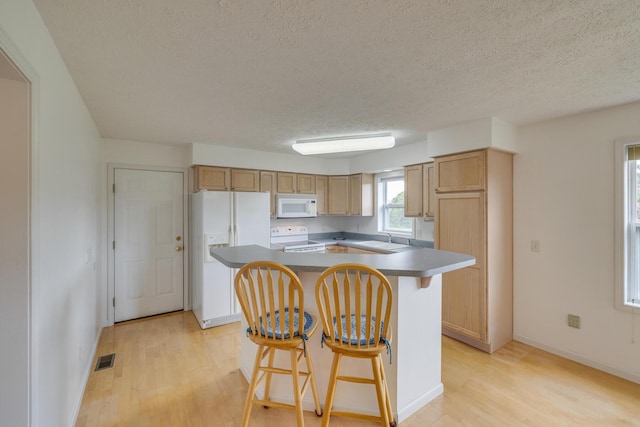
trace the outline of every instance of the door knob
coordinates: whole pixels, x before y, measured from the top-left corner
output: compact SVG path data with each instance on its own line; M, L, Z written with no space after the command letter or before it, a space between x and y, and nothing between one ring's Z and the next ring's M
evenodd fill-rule
M179 246L176 246L176 251L182 251L183 247Z
M182 237L181 239L181 236L177 236L176 239L176 241L181 241Z

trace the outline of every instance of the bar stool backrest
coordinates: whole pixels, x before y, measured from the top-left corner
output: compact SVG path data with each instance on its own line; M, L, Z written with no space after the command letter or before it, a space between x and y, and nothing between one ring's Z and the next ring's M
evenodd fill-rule
M255 261L247 264L240 269L236 275L235 282L235 290L243 312L249 326L247 333L267 340L282 341L303 336L305 321L298 318L304 313L304 295L302 285L297 275L287 267L281 264L269 261Z
M323 340L334 346L343 346L361 349L376 347L383 344L387 345L390 338L390 318L393 296L389 281L381 272L368 266L360 264L338 264L324 271L316 281L316 300L323 329Z

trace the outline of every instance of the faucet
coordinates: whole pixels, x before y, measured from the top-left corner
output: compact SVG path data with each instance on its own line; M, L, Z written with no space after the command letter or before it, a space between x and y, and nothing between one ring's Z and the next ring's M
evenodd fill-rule
M387 233L388 237L388 243L392 243L392 237L391 233Z

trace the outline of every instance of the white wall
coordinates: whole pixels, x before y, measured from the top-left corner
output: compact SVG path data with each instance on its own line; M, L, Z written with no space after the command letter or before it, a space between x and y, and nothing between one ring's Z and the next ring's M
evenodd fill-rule
M104 148L103 155L103 159L105 166L109 164L121 164L134 165L155 166L187 168L192 164L190 157L191 153L189 145L178 145L156 144L134 141L111 139L104 138L103 142Z
M98 318L101 302L98 296L100 266L93 263L99 258L99 226L101 218L99 199L100 136L49 34L32 2L23 0L3 0L0 4L0 41L9 55L19 63L27 63L31 72L26 75L34 81L34 118L35 140L32 199L32 268L33 334L31 354L21 350L19 356L27 360L32 357L32 425L68 426L72 424L81 401L85 381L92 363L92 354L99 335L100 325ZM24 425L21 419L9 419L2 413L2 425ZM3 351L15 351L7 336L2 336ZM2 381L0 387L3 393L8 385Z
M633 380L640 383L640 314L632 320L631 314L614 309L614 234L613 152L615 139L640 135L640 103L628 105L545 122L520 128L518 138L520 153L514 157L514 333L517 339ZM581 316L583 327L579 330L567 327L566 318L569 313ZM530 240L540 240L540 253L530 252ZM635 343L632 343L632 323L635 322Z
M8 419L11 425L25 425L28 419L29 365L28 355L29 343L29 173L29 90L26 82L0 78L0 235L2 236L0 248L0 339L3 344L3 349L0 353L0 412L3 422ZM0 51L0 61L6 61Z
M427 141L417 143L398 146L391 149L381 150L349 158L349 173L354 173L381 172L389 169L394 170L401 169L405 166L411 164L425 163L434 160L427 155L428 148Z
M316 174L347 174L349 170L349 164L347 159L328 159L310 156L302 156L295 154L285 154L235 148L194 143L192 147L192 164L202 164L207 165L282 171Z
M516 133L516 127L509 123L493 117L489 117L463 123L443 129L428 133L428 141L427 154L432 157L490 147L510 152L518 152L519 148L515 137Z

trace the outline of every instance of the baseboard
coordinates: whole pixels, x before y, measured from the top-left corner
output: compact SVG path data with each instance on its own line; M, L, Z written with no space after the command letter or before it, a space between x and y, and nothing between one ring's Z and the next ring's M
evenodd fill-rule
M514 335L512 339L537 348L556 355L590 367L633 382L640 384L640 375L615 368L595 361L575 353L549 346L545 344L527 338L519 335Z
M239 322L241 319L241 313L231 314L232 315L223 316L212 319L205 320L200 323L201 329L207 329L212 327L219 326L230 323Z
M82 384L83 384L82 389L74 409L74 414L72 426L74 426L77 424L77 420L86 388L90 375L94 367L94 361L96 357L97 350L101 337L102 332L105 327L101 327L98 333L92 349L91 354L88 360L88 364L85 369L85 373Z
M439 384L418 398L411 402L402 409L397 408L397 417L396 421L400 423L409 417L422 408L434 399L443 394L444 390L444 387L442 383Z

